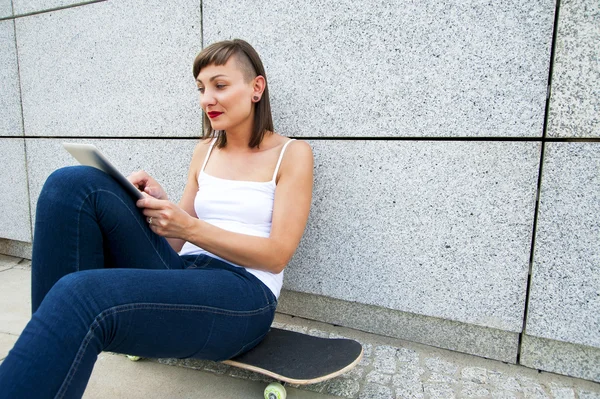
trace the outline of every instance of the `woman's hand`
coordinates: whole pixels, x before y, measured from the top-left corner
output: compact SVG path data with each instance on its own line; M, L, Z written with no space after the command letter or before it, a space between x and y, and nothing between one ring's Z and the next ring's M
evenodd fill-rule
M177 238L186 240L188 234L194 223L194 218L178 206L166 200L160 200L146 195L145 198L138 200L136 204L139 208L143 208L143 212L152 231L161 236L169 238Z
M151 177L147 172L142 170L134 173L127 177L128 180L141 191L155 198L163 200L168 200L168 197L165 191L156 180Z

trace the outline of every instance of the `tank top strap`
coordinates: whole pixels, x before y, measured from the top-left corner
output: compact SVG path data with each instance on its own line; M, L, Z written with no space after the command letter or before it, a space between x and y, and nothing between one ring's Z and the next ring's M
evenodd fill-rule
M290 139L289 141L285 143L280 153L280 154L272 179L272 181L275 181L279 168L283 158L284 153L288 145L293 141L295 141L295 139Z
M200 170L201 172L204 171L204 170L209 158L215 143L216 143L217 138L215 137L212 141L208 150L204 161L201 169Z

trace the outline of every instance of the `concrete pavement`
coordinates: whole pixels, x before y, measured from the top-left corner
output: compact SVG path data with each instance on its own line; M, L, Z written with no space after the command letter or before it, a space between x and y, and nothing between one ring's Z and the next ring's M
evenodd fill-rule
M346 337L356 339L363 344L365 355L359 366L345 375L323 383L300 387L288 386L288 398L293 399L309 399L342 397L350 399L451 398L513 398L600 399L600 384L544 372L413 343L278 314L274 326L325 337ZM102 353L99 357L84 398L261 398L263 390L269 380L260 375L213 362L195 360L159 359L146 359L139 362L131 362L121 355ZM30 261L0 255L0 361L4 358L30 318Z

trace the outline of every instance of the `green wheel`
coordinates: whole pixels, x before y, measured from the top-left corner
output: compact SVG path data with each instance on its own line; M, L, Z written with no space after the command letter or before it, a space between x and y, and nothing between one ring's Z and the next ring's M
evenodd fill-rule
M286 399L286 391L284 387L279 383L274 382L276 383L272 383L267 386L264 392L264 399Z
M140 356L128 355L126 355L129 360L134 361L138 361L142 358Z

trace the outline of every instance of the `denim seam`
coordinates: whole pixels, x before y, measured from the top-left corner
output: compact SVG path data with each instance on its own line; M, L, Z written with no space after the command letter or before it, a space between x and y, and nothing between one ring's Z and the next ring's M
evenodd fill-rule
M77 259L76 270L79 271L80 269L79 264L80 266L79 243L79 233L81 209L83 205L88 199L91 195L101 192L106 193L112 195L120 201L130 213L135 221L141 229L144 235L150 243L156 254L163 264L167 269L171 269L165 260L164 260L148 235L148 233L144 228L139 222L133 213L125 203L119 196L115 194L111 191L103 189L96 189L88 194L83 200L79 208L78 214L77 235L78 242L77 245Z
M89 343L93 337L95 331L106 317L119 313L136 310L166 310L189 311L199 312L203 311L211 313L236 317L251 316L257 315L262 313L266 310L270 310L271 305L250 311L231 311L212 307L196 305L149 304L129 304L116 306L105 310L96 317L84 339L73 361L72 365L59 390L55 398L63 398L74 376L77 371L84 353Z

